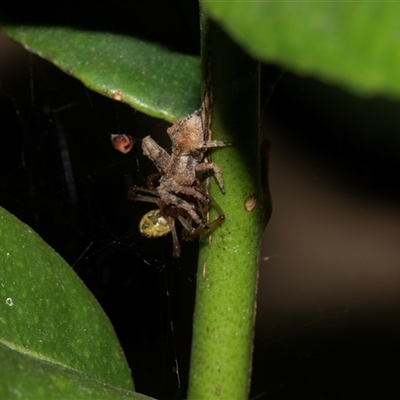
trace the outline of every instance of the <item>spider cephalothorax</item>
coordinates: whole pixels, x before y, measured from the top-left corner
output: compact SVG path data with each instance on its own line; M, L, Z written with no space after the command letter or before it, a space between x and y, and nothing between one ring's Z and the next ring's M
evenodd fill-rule
M180 252L179 242L176 235L175 220L178 219L184 228L184 238L189 240L197 236L205 230L209 229L222 221L225 217L217 204L216 206L221 215L211 223L207 223L206 216L209 205L212 201L211 197L203 190L200 179L201 173L212 170L222 192L225 193L222 176L220 169L215 163L204 161L204 153L208 148L217 147L224 147L231 144L220 141L205 141L201 115L201 111L199 110L185 118L177 118L167 132L172 142L172 149L171 154L161 147L149 136L145 137L142 141L143 154L152 160L158 170L158 174L149 177L147 188L132 187L127 198L134 200L152 202L158 205L159 209L151 211L143 217L140 225L142 234L151 237L159 237L171 232L173 236L174 246L174 256L179 256ZM157 181L154 185L155 177L157 177Z

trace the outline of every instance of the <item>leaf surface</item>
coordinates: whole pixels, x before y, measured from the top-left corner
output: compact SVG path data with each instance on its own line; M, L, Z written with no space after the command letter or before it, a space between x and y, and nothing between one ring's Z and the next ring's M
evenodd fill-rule
M125 400L129 399L134 400L145 400L150 398L146 396L106 384L104 381L99 381L80 372L66 368L54 363L50 363L42 360L14 350L0 343L0 376L7 379L0 379L0 395L2 399L33 399L37 400L42 399L68 399Z
M122 389L133 390L133 384L128 366L110 322L95 299L66 262L45 243L37 234L6 211L0 208L0 341L4 353L6 348L30 358L38 365L43 362L63 370L73 371ZM0 366L2 377L1 381L8 381L11 365L3 356ZM17 367L24 363L19 356L14 372L26 373L25 367ZM36 385L45 384L39 380Z
M245 1L233 2L203 1L204 5L213 18L220 23L232 37L255 57L267 62L280 64L295 72L316 77L343 87L357 93L367 95L382 94L400 96L400 51L398 29L398 22L400 18L400 3L386 2L334 2L330 1L310 2L265 1L259 2Z
M172 122L173 118L190 114L200 106L200 65L197 57L172 52L156 44L143 41L130 36L100 31L89 31L57 26L9 26L1 27L7 35L24 45L28 50L52 62L65 72L81 80L85 85L101 94L126 103L146 114Z

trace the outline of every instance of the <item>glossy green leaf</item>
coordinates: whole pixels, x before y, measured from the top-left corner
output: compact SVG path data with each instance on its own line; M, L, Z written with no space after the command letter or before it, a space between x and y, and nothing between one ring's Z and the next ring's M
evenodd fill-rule
M93 399L98 400L102 399L109 400L145 400L151 398L123 389L117 388L77 371L69 369L54 363L50 363L23 353L12 349L2 344L0 344L0 384L0 398L9 400L12 399L33 399L37 400L42 399Z
M73 370L110 385L133 391L133 385L128 367L111 324L93 296L63 259L50 248L37 234L6 211L0 208L0 343L39 362L46 362L67 370ZM7 359L3 359L1 367L2 373L0 381L8 380Z
M314 76L359 93L371 95L378 93L400 96L400 54L399 37L400 3L386 2L338 2L330 1L308 2L267 1L257 2L250 1L230 2L210 1L203 2L210 15L221 24L237 42L247 49L254 56L266 62L278 63L297 73Z
M172 52L156 44L147 42L128 36L104 32L87 31L63 27L39 26L3 26L2 28L7 35L21 43L30 51L50 61L67 73L81 80L85 85L101 94L126 103L138 110L151 116L161 118L171 122L174 117L188 115L200 106L200 65L197 57Z

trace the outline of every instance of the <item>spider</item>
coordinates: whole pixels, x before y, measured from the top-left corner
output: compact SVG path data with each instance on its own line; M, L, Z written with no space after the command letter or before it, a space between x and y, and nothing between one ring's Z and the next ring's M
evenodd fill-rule
M200 109L185 118L177 118L167 132L172 142L172 149L171 154L161 147L149 136L145 137L142 141L143 154L152 160L158 170L158 174L151 175L148 179L146 188L132 187L128 195L128 199L155 203L159 208L151 211L144 215L140 223L140 230L143 235L149 237L158 237L163 236L171 232L173 240L173 257L180 257L180 247L175 225L176 218L184 228L183 235L184 240L192 240L203 232L212 228L222 222L225 217L222 211L215 201L202 189L199 177L203 172L212 170L222 192L225 193L221 170L215 163L203 161L205 150L209 148L230 146L230 143L221 141L205 141ZM220 213L219 217L211 223L207 223L207 212L212 201ZM153 184L157 177L157 185Z
M171 204L167 205L158 195L157 190L149 185L149 189L135 187L131 188L128 194L128 199L140 201L151 202L157 204L159 208L150 211L143 216L139 224L139 229L142 235L151 238L157 238L166 235L171 232L173 240L173 255L176 259L180 257L180 246L176 230L175 223L176 218L180 222L183 227L183 239L187 241L195 239L198 235L207 230L212 228L222 222L224 218L222 211L216 202L214 203L219 212L219 216L211 223L193 226L193 221L189 214L183 209ZM206 211L201 204L194 199L185 198L201 216L202 220L206 220ZM204 207L208 207L207 203ZM209 198L210 202L213 199ZM144 194L137 194L140 192Z

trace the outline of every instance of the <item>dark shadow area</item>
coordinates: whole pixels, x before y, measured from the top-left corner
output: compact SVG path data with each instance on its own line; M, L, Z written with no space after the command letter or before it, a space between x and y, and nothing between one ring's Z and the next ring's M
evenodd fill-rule
M366 191L372 196L389 201L398 201L400 196L400 187L397 183L397 177L400 172L400 106L398 102L381 97L365 98L350 94L339 88L323 84L311 78L300 78L286 72L278 84L267 110L275 115L287 139L298 146L299 150L305 153L322 167L330 171L332 178L348 186L349 190L353 190L355 195L360 195Z
M264 244L260 259L260 275L251 399L327 399L368 397L376 393L380 397L390 396L395 390L399 370L396 361L400 354L398 339L400 332L400 299L398 292L400 281L400 218L398 174L400 166L399 103L383 98L361 98L313 80L286 74L278 84L267 109L265 122L266 136L271 140L270 184L273 202L273 214L264 236Z
M85 0L79 1L60 1L54 2L21 0L19 1L3 1L0 7L0 21L3 23L20 25L59 26L67 26L86 30L110 32L134 36L147 41L159 43L175 51L188 54L199 54L199 43L200 43L198 2L194 0L179 1L169 0L135 1L128 0L104 1Z

